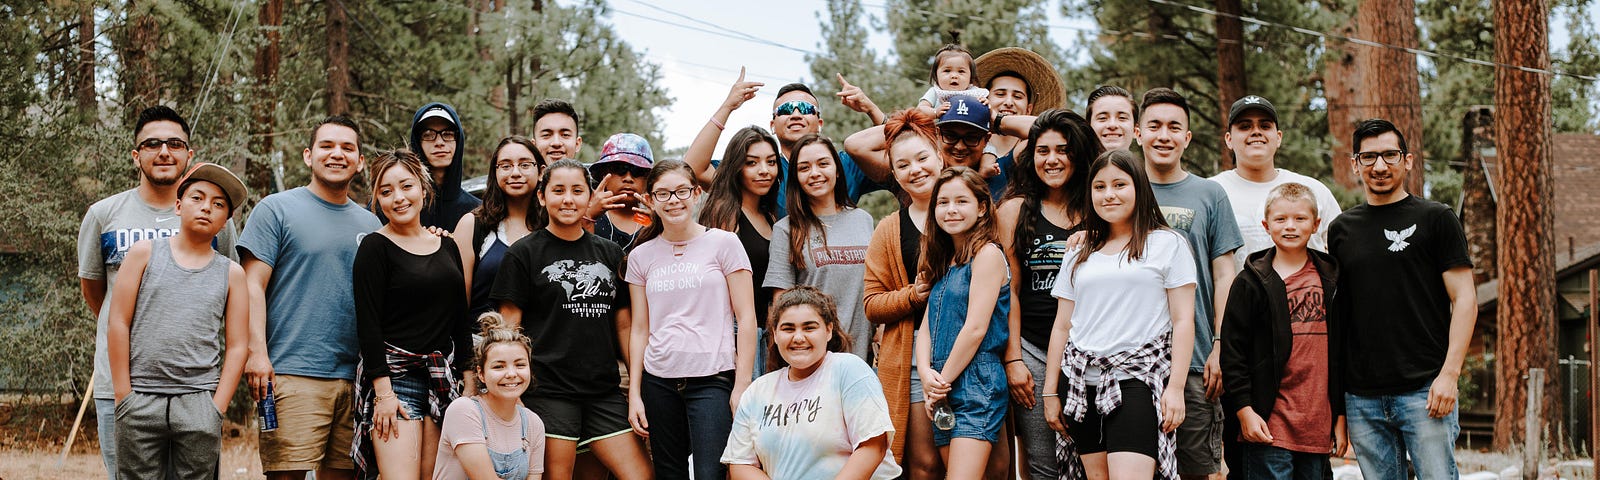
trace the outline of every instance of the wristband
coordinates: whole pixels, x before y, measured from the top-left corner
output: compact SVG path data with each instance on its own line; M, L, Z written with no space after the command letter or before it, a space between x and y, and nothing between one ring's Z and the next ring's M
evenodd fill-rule
M1024 360L1020 358L1016 359L1014 359L1005 361L1002 365L1008 365L1015 362L1021 362Z
M1040 395L1043 397L1059 397L1059 394L1055 393L1045 393Z
M725 130L725 125L714 117L710 117L709 121L720 130Z

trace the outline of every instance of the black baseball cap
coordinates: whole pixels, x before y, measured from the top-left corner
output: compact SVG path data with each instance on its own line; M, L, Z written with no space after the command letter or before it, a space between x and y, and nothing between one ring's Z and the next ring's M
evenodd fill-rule
M1256 95L1248 95L1235 101L1230 108L1228 118L1228 125L1230 126L1237 121L1239 117L1245 112L1252 109L1259 110L1265 113L1274 123L1278 123L1278 118L1275 108L1271 102L1264 98Z

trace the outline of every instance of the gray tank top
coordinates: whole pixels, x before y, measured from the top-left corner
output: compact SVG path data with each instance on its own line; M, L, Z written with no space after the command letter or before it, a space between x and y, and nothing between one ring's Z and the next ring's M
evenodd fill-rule
M167 238L152 240L151 256L140 283L130 332L129 369L132 389L143 393L178 394L215 390L219 382L225 311L228 293L229 259L216 253L209 264L199 269L184 268L175 261Z

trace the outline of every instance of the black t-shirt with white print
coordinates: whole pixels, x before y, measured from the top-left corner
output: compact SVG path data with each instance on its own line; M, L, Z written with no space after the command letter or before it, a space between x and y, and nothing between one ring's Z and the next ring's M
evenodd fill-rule
M621 247L589 232L576 241L563 240L547 230L540 229L515 243L506 251L489 298L499 302L510 302L521 308L524 333L532 339L533 352L531 366L535 381L528 394L542 396L593 396L616 393L620 379L616 365L618 355L614 311L629 304L628 289L620 278L623 257Z
M1441 275L1448 269L1471 265L1463 228L1448 205L1412 196L1397 202L1378 206L1363 204L1342 213L1329 225L1328 246L1341 265L1335 301L1347 312L1346 334L1343 341L1345 387L1351 393L1367 396L1392 395L1428 387L1441 369L1448 346L1451 303Z

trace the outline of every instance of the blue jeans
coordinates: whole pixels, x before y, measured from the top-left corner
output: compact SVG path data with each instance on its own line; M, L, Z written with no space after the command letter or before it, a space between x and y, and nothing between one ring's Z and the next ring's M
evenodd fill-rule
M1443 418L1430 418L1427 413L1428 387L1406 393L1371 397L1346 393L1346 412L1349 437L1354 445L1363 477L1381 480L1407 478L1406 461L1408 453L1418 478L1424 480L1457 478L1458 473L1453 451L1459 431L1458 410L1454 409Z
M727 476L726 466L720 462L733 423L730 399L735 373L731 370L708 376L688 378L660 378L645 372L641 382L641 398L644 403L655 477L659 480L689 480L689 456L693 455L693 479L721 479Z
M1296 452L1268 445L1250 443L1240 441L1238 445L1242 461L1238 468L1244 480L1324 480L1332 478L1331 465L1328 454L1319 454Z
M117 480L116 450L115 435L115 401L111 399L103 399L94 399L96 413L97 431L102 459L107 475L108 480Z

